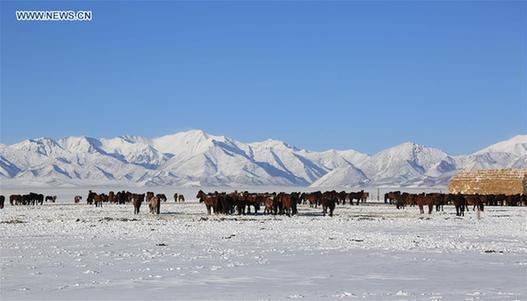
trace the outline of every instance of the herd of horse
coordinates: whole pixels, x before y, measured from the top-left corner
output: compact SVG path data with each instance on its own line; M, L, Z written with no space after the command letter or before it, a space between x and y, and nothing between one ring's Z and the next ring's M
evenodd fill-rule
M9 200L11 205L36 205L40 204L41 206L44 202L55 202L57 198L57 195L51 196L45 196L42 194L38 194L32 192L28 194L16 194L10 195ZM4 207L5 197L6 196L0 195L0 209Z
M97 207L102 207L103 203L109 202L107 203L121 204L132 203L134 207L134 214L139 214L142 203L146 201L149 205L150 213L160 214L160 208L161 202L166 202L167 198L165 194L155 194L151 191L141 194L128 191L119 191L116 193L111 190L108 194L102 193L99 194L90 190L87 199L87 204L91 205L93 204ZM174 202L184 202L185 198L182 194L174 193ZM77 204L83 198L80 196L75 196L74 200Z
M253 206L255 215L263 207L263 214L284 214L288 216L294 215L298 213L297 205L309 203L310 207L316 207L321 206L323 215L333 216L336 204L345 204L347 199L353 205L353 200L357 200L357 206L360 202L364 203L369 196L368 192L362 191L348 193L344 191L338 192L336 190L323 192L319 191L308 193L303 192L279 193L274 192L270 193L251 193L247 191L241 192L235 191L231 193L221 192L206 193L200 190L196 196L200 203L204 203L209 215L213 212L216 214L250 214Z
M236 214L240 215L251 214L251 208L255 215L263 207L263 214L283 214L290 216L298 214L298 205L307 203L311 207L322 207L322 214L332 216L337 204L345 205L347 201L351 205L365 203L369 197L369 193L363 190L355 192L338 191L293 192L289 193L281 192L254 193L246 191L241 192L235 191L230 193L218 192L206 193L200 190L196 196L200 203L204 203L208 214ZM469 206L473 206L473 210L483 211L485 205L496 206L527 206L527 195L520 194L514 195L498 194L494 195L426 193L416 194L398 191L392 191L384 194L384 203L395 204L397 209L403 209L407 206L417 206L422 215L428 207L428 214L432 213L434 205L437 211L442 211L444 205L454 205L458 216L464 216L464 212L469 210ZM149 205L150 213L160 214L162 202L167 202L166 194L156 194L150 191L142 194L125 191L102 193L97 193L90 190L86 200L87 204L102 207L103 203L124 204L132 203L134 210L134 214L139 214L142 203L146 201ZM47 196L32 192L28 194L14 194L9 196L10 205L41 205L45 202L56 202L57 196ZM172 196L175 202L185 202L185 197L181 194L176 193ZM5 197L0 194L0 209L4 207ZM83 197L78 195L73 198L75 203L80 203Z
M397 209L402 209L408 206L418 206L421 214L424 214L424 207L428 207L428 213L431 214L435 205L437 211L442 211L444 205L454 205L456 209L456 216L464 216L464 212L468 209L468 205L473 206L473 210L477 209L484 212L484 205L495 206L527 206L527 195L521 194L510 195L500 194L459 194L427 193L415 194L397 191L393 191L385 194L384 199L385 203L395 204Z

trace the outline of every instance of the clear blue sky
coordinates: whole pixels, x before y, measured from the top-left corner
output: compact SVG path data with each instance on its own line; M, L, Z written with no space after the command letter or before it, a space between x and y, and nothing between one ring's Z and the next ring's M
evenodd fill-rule
M407 141L438 147L453 154L466 153L527 131L527 5L525 1L399 2L174 2L170 1L104 2L9 2L1 1L1 143L12 143L28 138L44 136L55 138L71 135L106 137L128 134L152 137L197 127L213 134L223 134L245 142L274 138L284 140L299 147L315 150L352 148L370 153ZM17 22L15 10L47 10L93 10L93 22Z

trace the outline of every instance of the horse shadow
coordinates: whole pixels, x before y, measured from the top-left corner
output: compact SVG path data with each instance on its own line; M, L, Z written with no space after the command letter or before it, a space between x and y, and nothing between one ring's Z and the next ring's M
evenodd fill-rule
M323 216L325 215L321 212L302 212L304 213L300 213L296 214L299 216L314 217Z

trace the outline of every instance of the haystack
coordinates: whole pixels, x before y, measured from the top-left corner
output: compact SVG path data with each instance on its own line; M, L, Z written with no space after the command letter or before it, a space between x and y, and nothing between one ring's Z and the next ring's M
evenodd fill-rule
M490 169L488 170L461 171L451 179L448 185L449 192L452 193L475 194L504 194L508 195L519 194L527 194L527 169Z

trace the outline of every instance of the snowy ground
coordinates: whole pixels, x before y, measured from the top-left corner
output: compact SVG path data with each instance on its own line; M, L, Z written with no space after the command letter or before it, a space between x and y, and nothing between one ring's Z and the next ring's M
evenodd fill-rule
M148 206L144 204L140 215L134 216L132 205L107 205L97 208L83 204L47 204L35 207L13 207L8 204L0 213L0 266L0 299L143 299L230 299L245 300L324 299L329 300L352 299L385 300L526 300L527 254L526 208L488 207L479 220L473 212L462 218L456 218L452 207L445 207L446 211L430 215L419 215L416 207L401 211L383 204L364 206L339 206L333 218L321 216L320 211L301 205L300 215L290 218L282 216L206 216L204 205L193 202L178 204L162 203L162 215L154 216L147 213Z

